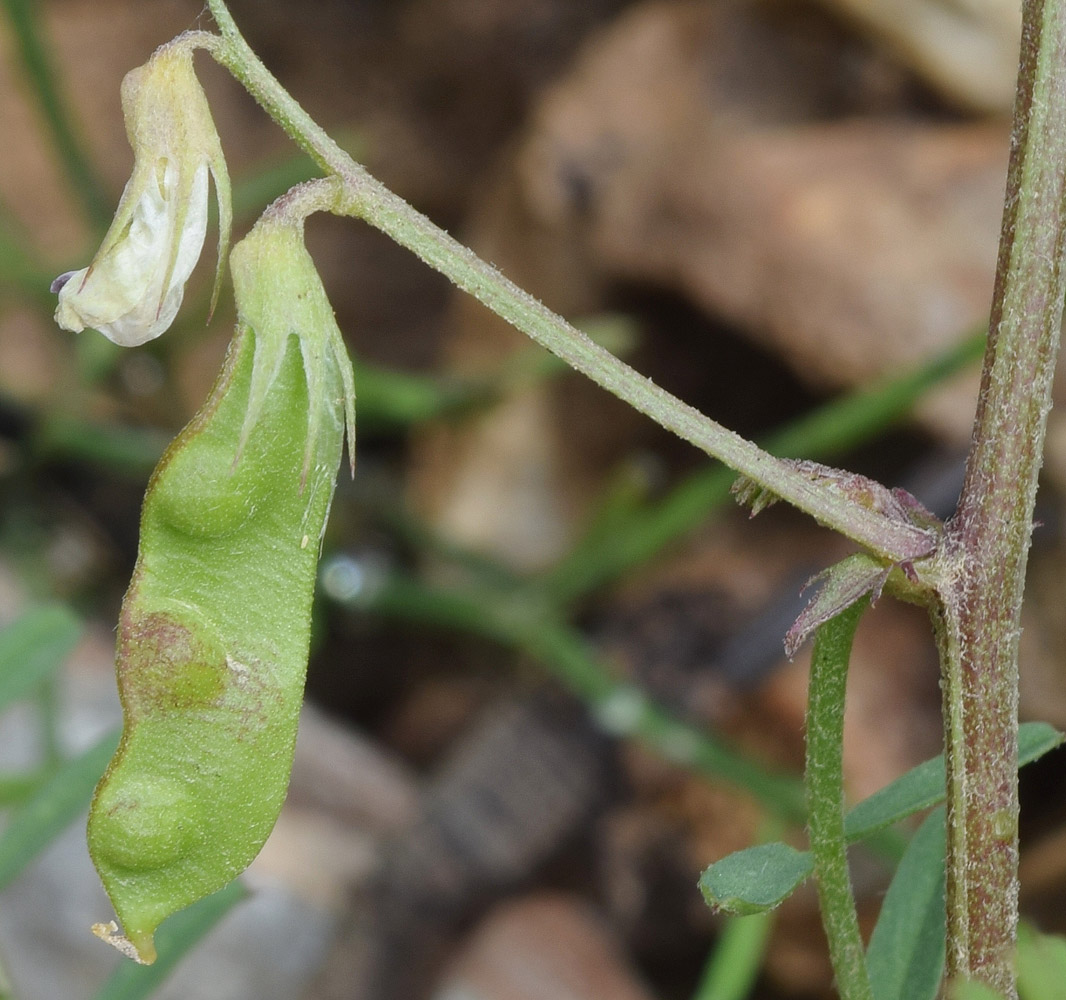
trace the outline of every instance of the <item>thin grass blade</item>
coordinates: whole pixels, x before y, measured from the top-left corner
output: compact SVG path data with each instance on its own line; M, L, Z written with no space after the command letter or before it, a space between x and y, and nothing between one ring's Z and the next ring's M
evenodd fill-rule
M32 609L0 632L0 712L13 702L29 695L54 674L71 653L80 636L81 626L76 616L68 609L60 605L48 605Z
M891 882L867 950L867 964L876 1000L935 1000L943 973L945 954L945 859L946 843L944 809L940 806L929 815L911 840Z

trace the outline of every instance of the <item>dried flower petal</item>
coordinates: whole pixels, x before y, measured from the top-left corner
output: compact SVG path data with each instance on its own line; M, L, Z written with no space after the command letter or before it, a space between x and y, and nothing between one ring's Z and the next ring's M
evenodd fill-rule
M157 50L148 63L128 74L123 83L123 105L127 131L135 156L134 169L124 191L111 226L90 266L57 277L51 288L60 296L55 316L58 325L74 332L93 327L121 346L137 346L161 335L173 322L183 297L184 287L202 251L207 229L209 172L214 179L219 206L220 236L215 295L229 238L231 208L228 175L206 98L192 68L192 54L198 38L190 33Z

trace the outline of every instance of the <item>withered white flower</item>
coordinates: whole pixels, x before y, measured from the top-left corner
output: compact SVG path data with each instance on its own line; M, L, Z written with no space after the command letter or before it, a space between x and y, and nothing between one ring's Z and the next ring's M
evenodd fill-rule
M122 101L128 136L135 155L134 169L101 247L88 267L59 276L51 287L60 296L54 319L61 327L76 332L92 327L122 346L137 346L161 335L171 325L183 298L184 287L202 251L206 235L208 208L208 173L213 177L219 206L219 248L213 304L217 298L231 225L231 197L227 170L207 101L191 64L197 36L189 33L160 48L145 65L128 73L122 84Z

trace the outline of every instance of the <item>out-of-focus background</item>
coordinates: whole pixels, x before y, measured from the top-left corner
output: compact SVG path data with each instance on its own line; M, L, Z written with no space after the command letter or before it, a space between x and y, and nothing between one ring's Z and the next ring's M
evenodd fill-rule
M807 659L785 660L780 639L801 606L802 583L848 549L805 518L776 507L752 521L729 501L721 471L604 393L567 374L401 249L359 222L313 218L307 236L357 366L360 422L355 481L342 476L325 545L304 720L290 799L239 903L155 996L312 1000L683 1000L694 997L725 925L702 904L696 877L713 860L771 834L802 844L789 777L801 772ZM977 334L991 297L1019 28L1014 0L232 0L232 12L254 48L303 105L388 186L661 384L739 432L907 487L944 517L952 513L976 395ZM111 672L113 625L136 552L138 506L154 459L207 394L233 328L228 295L206 327L211 265L202 261L175 329L145 348L121 353L91 331L74 338L52 324L51 277L88 262L132 165L118 103L121 76L180 30L212 26L193 0L9 0L0 19L0 624L18 623L47 603L74 650L55 676L12 700L0 717L0 792L10 823L48 774L113 729L119 719ZM86 856L79 820L7 883L0 900L0 963L18 1000L94 997L117 960L86 928L111 914ZM936 655L922 614L883 600L863 621L852 666L845 763L850 796L857 801L940 749ZM1023 715L1066 725L1062 498L1066 483L1066 423L1053 413L1023 635ZM239 237L269 200L314 170L233 81L202 55L198 60L236 186ZM1023 777L1023 910L1046 931L1065 931L1066 835L1061 758L1053 754ZM806 888L777 912L749 996L763 1000L832 996L813 892ZM873 851L852 858L863 920L871 927L891 870ZM808 415L852 393L861 403L816 425ZM914 372L932 385L909 402ZM25 662L4 646L8 672Z

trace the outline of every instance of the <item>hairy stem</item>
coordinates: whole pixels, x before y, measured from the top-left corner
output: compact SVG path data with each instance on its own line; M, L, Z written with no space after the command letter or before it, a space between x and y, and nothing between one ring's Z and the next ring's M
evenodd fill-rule
M869 601L862 600L820 626L816 636L810 674L807 721L806 782L809 832L820 906L838 991L842 1000L872 1000L873 996L866 965L848 866L844 828L843 739L846 678L853 637L859 620Z
M596 537L586 536L548 573L542 587L556 604L570 603L647 561L669 544L705 523L715 510L728 500L733 477L728 469L715 465L696 471L657 503L632 511L611 533ZM919 398L956 371L980 359L987 334L983 328L911 371L862 388L827 403L766 438L761 444L771 453L780 457L805 457L828 463L844 452L873 438L903 417Z
M958 512L949 526L940 560L942 606L938 630L944 674L948 794L948 976L980 980L1010 997L1016 996L1012 963L1017 921L1017 701L1019 624L1027 554L1063 306L1062 254L1066 219L1066 1L1025 0L1020 72L998 266L975 432Z
M218 42L203 46L242 83L247 90L323 170L339 179L342 190L332 210L361 218L390 236L546 349L656 422L775 494L891 562L906 561L929 555L937 543L933 535L917 526L892 519L836 491L828 490L788 462L783 462L664 391L537 301L374 179L326 134L278 83L243 39L222 0L207 0L222 34Z

